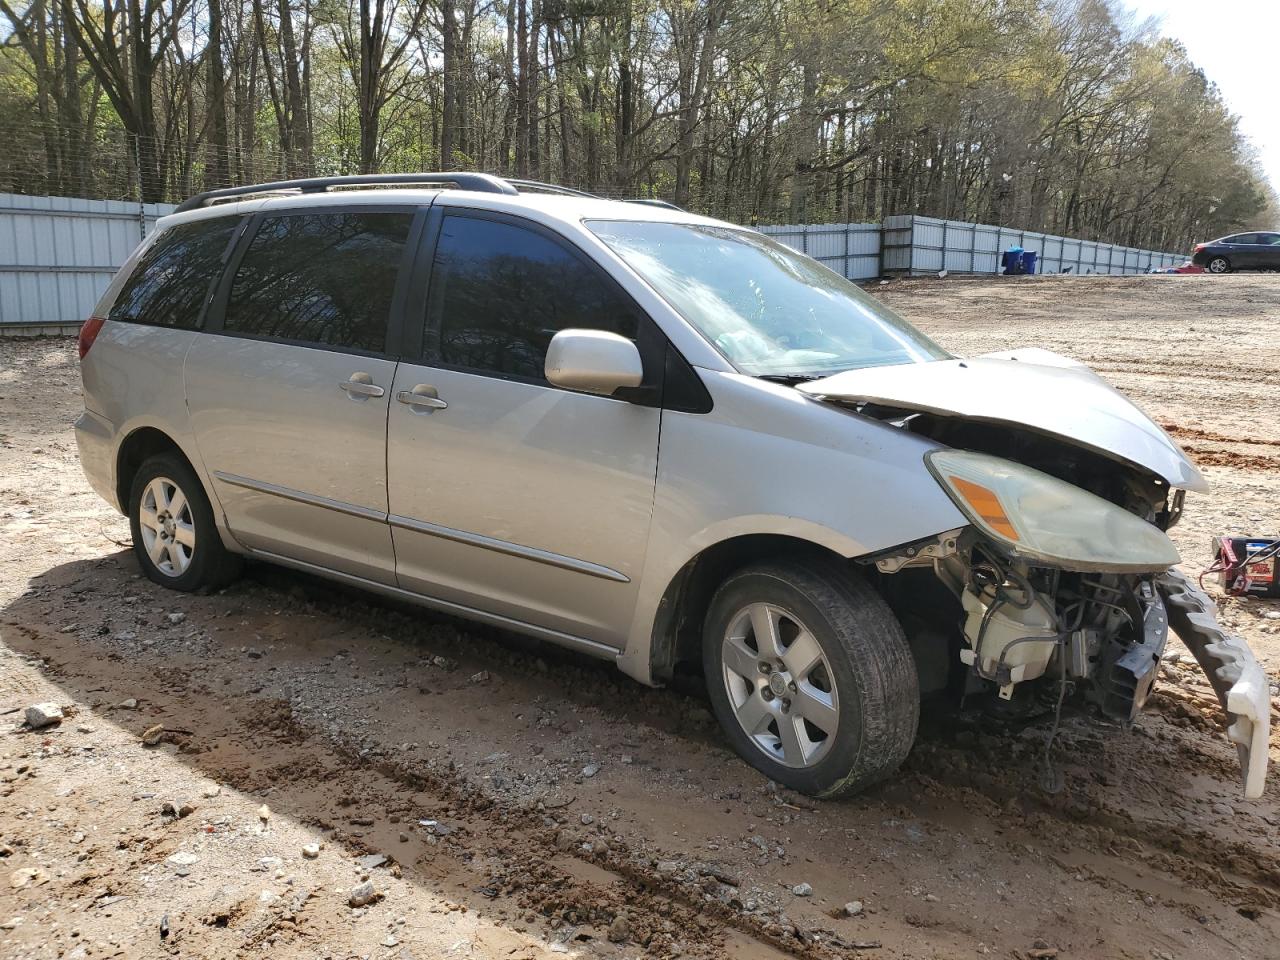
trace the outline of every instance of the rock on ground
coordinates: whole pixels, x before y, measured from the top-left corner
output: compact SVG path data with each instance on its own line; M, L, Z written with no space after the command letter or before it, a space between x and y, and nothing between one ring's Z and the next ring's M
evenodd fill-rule
M63 715L62 709L58 704L50 702L32 704L25 709L25 720L32 729L41 729L61 722Z

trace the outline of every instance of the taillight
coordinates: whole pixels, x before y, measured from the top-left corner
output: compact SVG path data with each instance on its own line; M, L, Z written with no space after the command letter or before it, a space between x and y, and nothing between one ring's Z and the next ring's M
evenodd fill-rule
M104 323L105 318L95 316L88 319L82 326L78 335L78 351L81 361L87 355Z
M1197 253L1204 249L1208 245L1204 243L1198 244L1194 247L1193 253Z

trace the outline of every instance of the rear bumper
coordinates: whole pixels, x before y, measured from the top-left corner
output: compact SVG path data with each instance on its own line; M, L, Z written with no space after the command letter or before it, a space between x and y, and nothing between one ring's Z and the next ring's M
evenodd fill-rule
M1243 639L1227 633L1218 625L1212 601L1183 574L1170 570L1159 578L1159 588L1164 597L1170 625L1191 651L1204 671L1227 716L1227 737L1237 747L1243 776L1245 797L1253 800L1262 796L1267 772L1270 729L1270 694L1266 675Z
M85 409L74 425L80 462L84 473L94 491L118 510L123 510L117 498L115 486L115 429L112 423L99 415Z

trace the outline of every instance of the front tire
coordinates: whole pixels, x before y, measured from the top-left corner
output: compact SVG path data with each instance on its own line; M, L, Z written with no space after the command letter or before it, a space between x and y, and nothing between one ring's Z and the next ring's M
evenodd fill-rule
M212 508L199 480L186 462L175 454L157 454L143 462L132 482L129 503L129 518L135 555L148 578L168 588L185 592L224 586L240 575L241 559L224 548L215 523Z
M705 624L703 656L707 685L714 712L739 756L770 778L790 788L815 797L832 798L854 793L894 773L910 751L917 731L920 695L915 664L899 623L879 595L845 566L817 561L754 564L730 576L713 597Z
M1215 256L1208 261L1206 268L1209 273L1218 274L1223 274L1231 272L1232 268L1229 262L1225 257L1219 256Z

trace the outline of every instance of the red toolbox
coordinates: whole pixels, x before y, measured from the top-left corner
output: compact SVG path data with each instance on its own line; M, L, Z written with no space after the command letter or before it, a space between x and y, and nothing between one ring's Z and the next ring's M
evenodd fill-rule
M1280 597L1280 556L1280 540L1266 538L1221 536L1213 538L1214 563L1211 569L1220 573L1220 582L1225 592L1232 595L1247 595L1261 597Z

